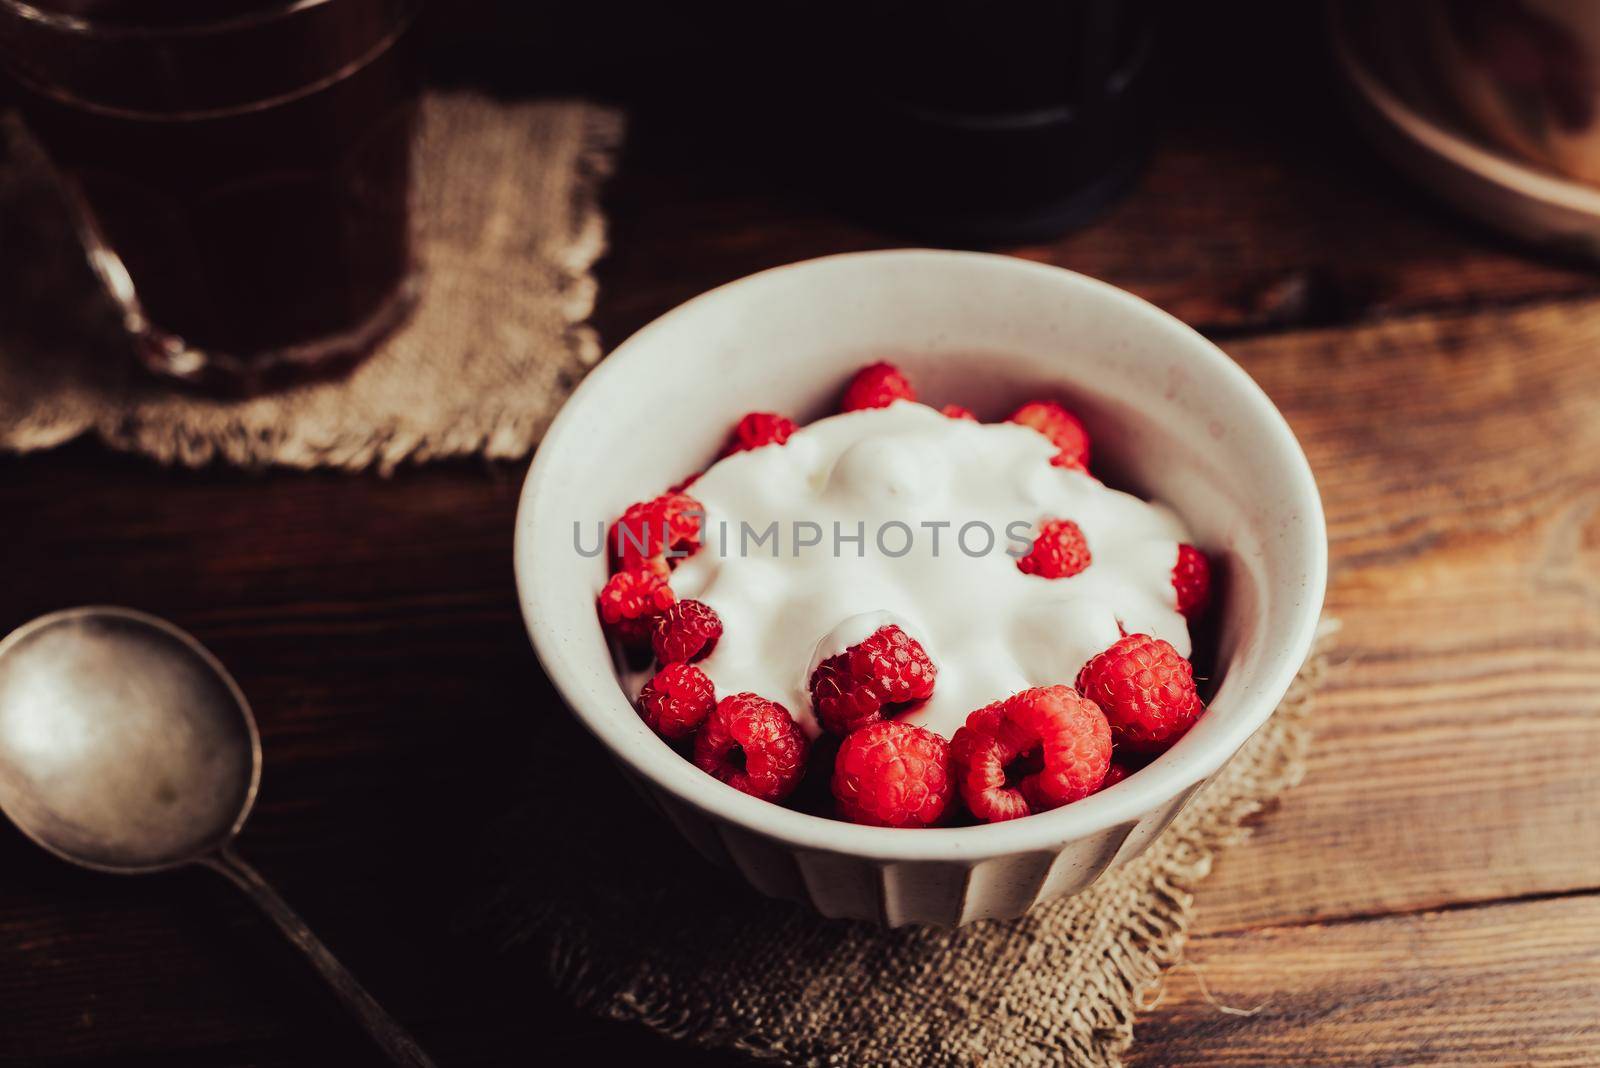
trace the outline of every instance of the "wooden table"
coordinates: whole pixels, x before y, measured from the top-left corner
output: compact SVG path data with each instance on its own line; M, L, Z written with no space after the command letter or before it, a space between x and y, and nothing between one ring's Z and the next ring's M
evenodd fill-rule
M1183 98L1141 188L1090 230L1013 253L1074 268L1134 290L1218 339L1280 404L1309 453L1326 501L1334 559L1328 610L1344 621L1307 776L1245 846L1226 854L1201 893L1186 959L1135 1033L1137 1064L1596 1063L1600 1021L1600 273L1531 256L1435 207L1376 162L1333 107L1320 70L1286 46L1280 58L1225 54ZM588 1022L545 993L528 961L500 956L452 923L474 891L484 833L553 731L572 759L601 761L559 710L522 636L510 575L509 532L524 464L449 463L378 476L164 469L84 443L45 455L0 459L0 630L74 602L123 602L161 613L192 629L232 667L260 714L267 764L261 802L241 847L446 1064L560 1063L578 1055L695 1060L639 1031ZM204 872L125 882L69 870L0 827L0 1062L33 1065L366 1064L369 1052L250 909ZM821 253L902 244L774 182L725 138L685 131L679 117L642 107L610 204L614 224L596 321L608 345L694 292L760 268Z

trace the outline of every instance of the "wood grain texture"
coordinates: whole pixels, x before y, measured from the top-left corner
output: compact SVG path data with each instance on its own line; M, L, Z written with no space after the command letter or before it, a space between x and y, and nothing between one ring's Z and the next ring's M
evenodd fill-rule
M1276 336L1229 345L1287 411L1320 473L1334 538L1333 610L1346 622L1338 652L1347 662L1326 697L1310 775L1250 846L1227 855L1201 897L1200 928L1244 945L1259 925L1374 914L1595 886L1595 576L1595 381L1584 355L1600 330L1600 309L1555 305ZM457 943L448 929L480 847L472 820L503 803L534 746L604 765L556 708L521 636L503 554L520 473L516 466L463 464L405 472L394 479L160 471L84 447L51 456L0 462L0 514L9 515L8 558L27 562L8 587L0 627L77 600L133 601L191 626L234 667L262 718L269 773L244 846L371 985L436 1044L470 1055L467 1020L516 1009L530 976L484 973L483 946ZM15 1050L37 1058L171 1050L175 1034L198 1050L241 1049L264 1064L295 1053L282 1021L307 1021L326 1048L362 1052L242 909L201 879L135 885L70 873L12 841L0 900L0 994L25 1007L13 1019ZM147 982L152 952L169 982ZM596 1041L643 1041L602 1031Z
M1306 5L1247 3L1178 12L1162 138L1137 189L1093 225L1050 242L1001 250L1101 277L1145 297L1205 332L1231 336L1489 306L1600 296L1600 276L1586 266L1538 257L1440 207L1381 162L1349 121L1330 76L1321 26ZM697 84L675 63L670 79L679 91L646 94L630 110L630 145L611 193L613 250L601 269L604 298L598 320L609 343L617 343L667 307L744 274L812 256L927 242L926 235L885 232L824 201L796 173L794 153L761 96L735 100L718 70Z
M1249 850L1223 859L1200 919L1206 929L1431 907L1446 903L1600 887L1600 618L1600 307L1585 304L1425 319L1235 343L1231 348L1284 409L1312 459L1328 511L1333 562L1328 611L1345 622L1337 654L1344 662L1320 705L1318 734L1307 777Z
M1261 36L1241 35L1241 19L1198 14L1167 133L1142 185L1097 225L1047 245L1007 251L1085 271L1134 290L1221 338L1284 409L1317 469L1333 534L1331 610L1345 622L1307 778L1247 846L1226 854L1201 894L1192 954L1220 1002L1269 1008L1249 1018L1218 1013L1185 970L1137 1035L1145 1064L1573 1060L1594 1044L1593 955L1600 942L1600 786L1600 274L1534 257L1435 208L1373 160L1336 109L1301 26L1277 27L1289 5L1254 5ZM558 707L524 640L511 586L509 535L523 464L455 463L376 478L324 474L166 471L83 444L45 456L0 459L0 630L68 603L121 601L166 615L194 631L230 665L258 710L267 762L260 802L240 848L443 1063L498 1065L524 1058L706 1063L644 1034L580 1018L540 986L538 962L501 957L458 917L484 886L485 831L530 768L551 759L611 775L604 756ZM124 882L68 871L0 825L0 1063L31 1066L369 1064L369 1053L244 904L202 873ZM750 271L819 254L914 241L853 221L752 152L723 84L696 98L662 77L632 109L633 135L609 204L614 227L595 320L609 346L684 298Z
M493 826L531 767L546 759L586 767L597 783L615 782L607 760L561 708L539 673L521 628L510 576L508 537L521 465L448 464L383 479L311 474L252 476L226 471L165 471L81 446L45 457L0 460L0 515L7 516L6 562L13 575L0 602L0 630L50 608L87 601L134 602L190 628L229 665L257 711L266 758L260 800L239 846L375 994L446 1064L500 1064L508 1051L538 1048L550 1056L674 1057L658 1038L577 1017L542 986L542 960L500 958L485 931L460 925L484 882ZM0 1027L0 1063L366 1064L372 1056L289 951L232 890L205 872L118 880L67 869L0 823L0 1002L9 1006Z
M1600 1031L1600 899L1588 896L1385 918L1362 923L1286 927L1194 940L1187 949L1187 963L1170 973L1158 1005L1137 1023L1133 1065L1279 1066L1290 1065L1359 1067L1427 1064L1594 1065Z

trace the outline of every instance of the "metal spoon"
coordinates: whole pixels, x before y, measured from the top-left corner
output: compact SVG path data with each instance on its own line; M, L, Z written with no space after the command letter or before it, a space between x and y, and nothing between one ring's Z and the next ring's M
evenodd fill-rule
M247 894L309 960L395 1064L425 1068L434 1062L314 935L290 907L231 847L253 806L261 771L260 737L246 699L223 665L190 635L157 617L123 608L81 607L45 615L24 625L0 642L0 807L24 834L52 853L81 866L110 873L139 875L197 863L221 873Z

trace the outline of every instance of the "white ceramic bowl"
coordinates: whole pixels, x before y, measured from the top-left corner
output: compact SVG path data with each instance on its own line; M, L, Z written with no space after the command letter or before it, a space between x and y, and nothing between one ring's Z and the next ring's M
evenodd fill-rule
M915 250L833 256L770 270L711 291L662 316L616 349L575 391L538 448L521 499L515 534L516 575L525 619L540 661L566 701L670 821L705 855L736 868L764 893L809 901L826 916L948 925L1021 914L1040 901L1076 892L1143 850L1272 712L1309 652L1325 589L1326 539L1321 503L1307 461L1282 416L1243 370L1195 331L1127 292L1067 271L1003 256ZM830 412L849 373L880 357L901 364L929 403L961 402L991 421L1036 396L1058 396L1083 416L1093 437L1096 473L1175 507L1219 566L1222 608L1218 687L1208 711L1179 743L1148 767L1105 791L1054 811L992 826L910 830L856 826L761 802L715 780L672 751L641 722L618 682L593 606L606 566L574 549L574 522L583 523L585 545L595 544L594 526L707 464L740 414L775 409L803 422Z

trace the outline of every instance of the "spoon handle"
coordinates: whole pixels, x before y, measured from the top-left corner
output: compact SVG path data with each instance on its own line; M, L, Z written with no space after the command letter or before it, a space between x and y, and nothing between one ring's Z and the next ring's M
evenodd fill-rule
M248 895L315 967L350 1012L359 1019L371 1037L395 1065L411 1068L435 1068L434 1063L405 1029L377 1002L344 965L340 963L285 900L248 864L228 846L202 861L208 866L225 876Z

